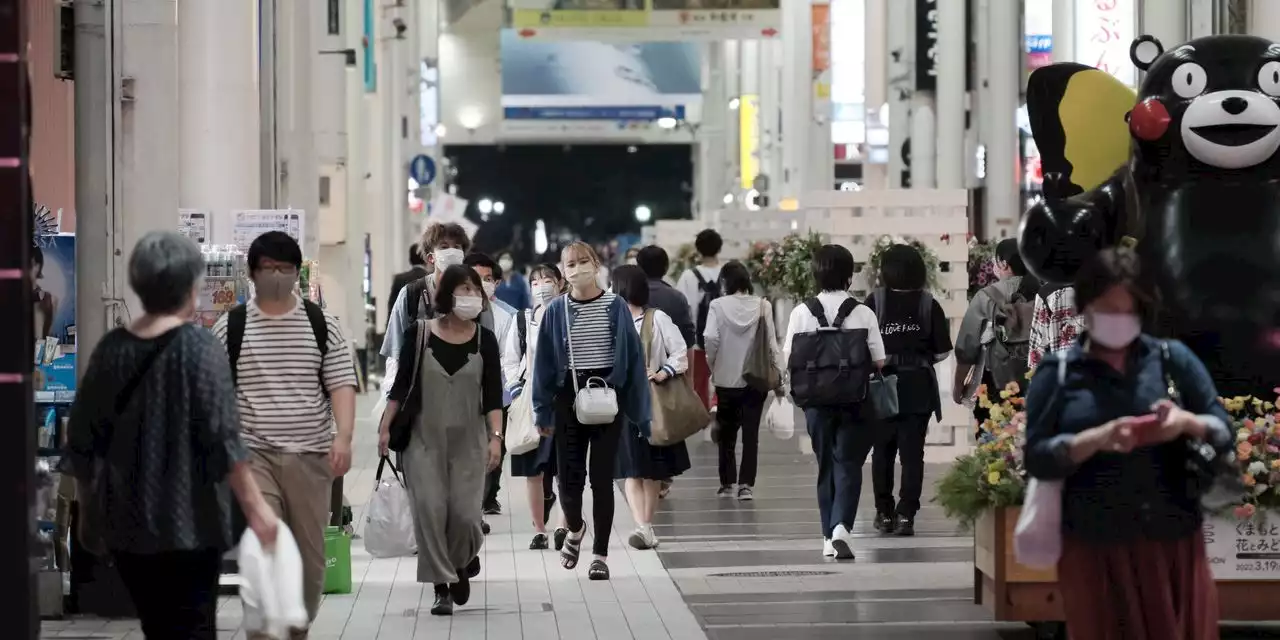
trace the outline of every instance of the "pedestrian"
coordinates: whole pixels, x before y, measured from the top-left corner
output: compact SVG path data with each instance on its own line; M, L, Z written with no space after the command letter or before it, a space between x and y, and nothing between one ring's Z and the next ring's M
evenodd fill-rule
M161 231L144 234L128 258L128 280L144 312L127 326L110 330L94 347L69 418L65 459L79 486L79 535L86 548L112 555L148 639L215 640L218 589L223 553L235 546L230 498L234 493L251 529L266 547L274 544L279 520L255 479L241 435L235 388L224 350L212 335L191 323L205 266L199 247L177 232ZM319 496L327 502L327 488Z
M491 314L492 320L491 324L481 323L493 331L499 342L499 353L506 353L506 342L517 317L516 309L496 297L497 284L502 281L503 273L499 265L490 257L481 253L473 252L465 257L464 264L477 272L482 282L486 308ZM486 479L486 486L482 504L482 509L485 515L501 515L502 507L498 497L501 488L502 458L500 458L498 466L489 473ZM505 438L506 428L506 412L513 398L507 391L504 379L503 407L504 411L502 432ZM504 441L502 452L504 458L506 454Z
M675 287L686 297L694 323L694 341L689 343L692 348L691 358L694 387L706 407L710 410L712 398L710 382L710 371L705 353L704 337L710 304L722 294L720 279L721 267L719 256L723 246L722 237L713 229L704 229L696 235L694 245L699 257L699 264L683 271Z
M434 585L433 615L452 615L454 607L468 604L471 592L470 580L480 572L478 553L483 543L481 506L487 472L498 466L501 453L503 392L498 341L492 332L476 322L484 305L484 288L478 274L468 266L456 265L445 269L436 291L433 319L416 321L406 329L399 358L402 363L419 362L415 386L412 366L399 370L379 431L380 452L388 454L391 423L412 392L420 394L422 409L415 418L403 459L406 484L412 504L417 544L417 582ZM429 334L420 340L419 331ZM416 351L420 342L425 350Z

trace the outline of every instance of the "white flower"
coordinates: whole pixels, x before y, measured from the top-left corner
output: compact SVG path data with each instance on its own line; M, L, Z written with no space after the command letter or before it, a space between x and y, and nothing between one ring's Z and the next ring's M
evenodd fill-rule
M1250 433L1245 429L1241 429L1237 431L1236 438L1236 443L1242 442L1248 440Z
M1254 461L1247 467L1247 473L1255 476L1265 474L1268 470L1266 465L1260 461ZM1262 484L1257 486L1263 486Z
M1266 492L1270 488L1269 485L1262 483L1258 483L1253 487L1253 491L1255 495L1260 495Z

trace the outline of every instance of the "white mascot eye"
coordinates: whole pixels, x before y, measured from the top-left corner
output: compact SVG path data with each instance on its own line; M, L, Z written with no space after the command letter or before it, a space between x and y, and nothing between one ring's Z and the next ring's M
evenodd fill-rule
M1265 93L1274 97L1280 97L1280 61L1271 61L1263 65L1259 71L1258 76L1258 87Z
M1207 85L1207 73L1198 63L1188 62L1179 66L1174 72L1171 79L1173 89L1182 98L1193 98L1203 93Z

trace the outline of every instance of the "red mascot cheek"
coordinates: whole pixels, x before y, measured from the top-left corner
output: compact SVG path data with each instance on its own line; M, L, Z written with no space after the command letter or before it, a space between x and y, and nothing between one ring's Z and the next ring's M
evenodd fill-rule
M1129 127L1132 135L1141 140L1150 142L1157 140L1163 136L1167 130L1171 121L1171 117L1165 106L1157 98L1148 98L1134 107L1130 114L1129 121Z

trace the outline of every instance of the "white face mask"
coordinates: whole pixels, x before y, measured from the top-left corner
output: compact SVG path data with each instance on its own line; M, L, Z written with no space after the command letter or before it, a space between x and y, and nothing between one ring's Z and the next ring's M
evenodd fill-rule
M496 289L496 283L490 282L483 282L482 285L484 292L487 297L491 299L494 297Z
M509 258L502 258L499 262L500 267L504 273L510 273L513 268L513 261Z
M572 287L576 289L581 289L591 282L596 276L597 268L593 265L589 263L584 263L577 266L572 270L566 269L566 277Z
M533 293L536 303L540 306L544 306L556 297L557 291L554 283L546 282L535 286Z
M458 317L464 320L473 320L480 315L483 308L483 302L481 298L474 296L455 296L453 313Z
M464 253L461 249L451 248L445 248L441 249L436 249L433 253L435 270L439 271L443 271L449 267L462 264L464 260Z
M1141 333L1141 322L1138 316L1134 314L1118 313L1095 313L1087 314L1089 337L1101 345L1110 349L1122 349L1133 343Z

